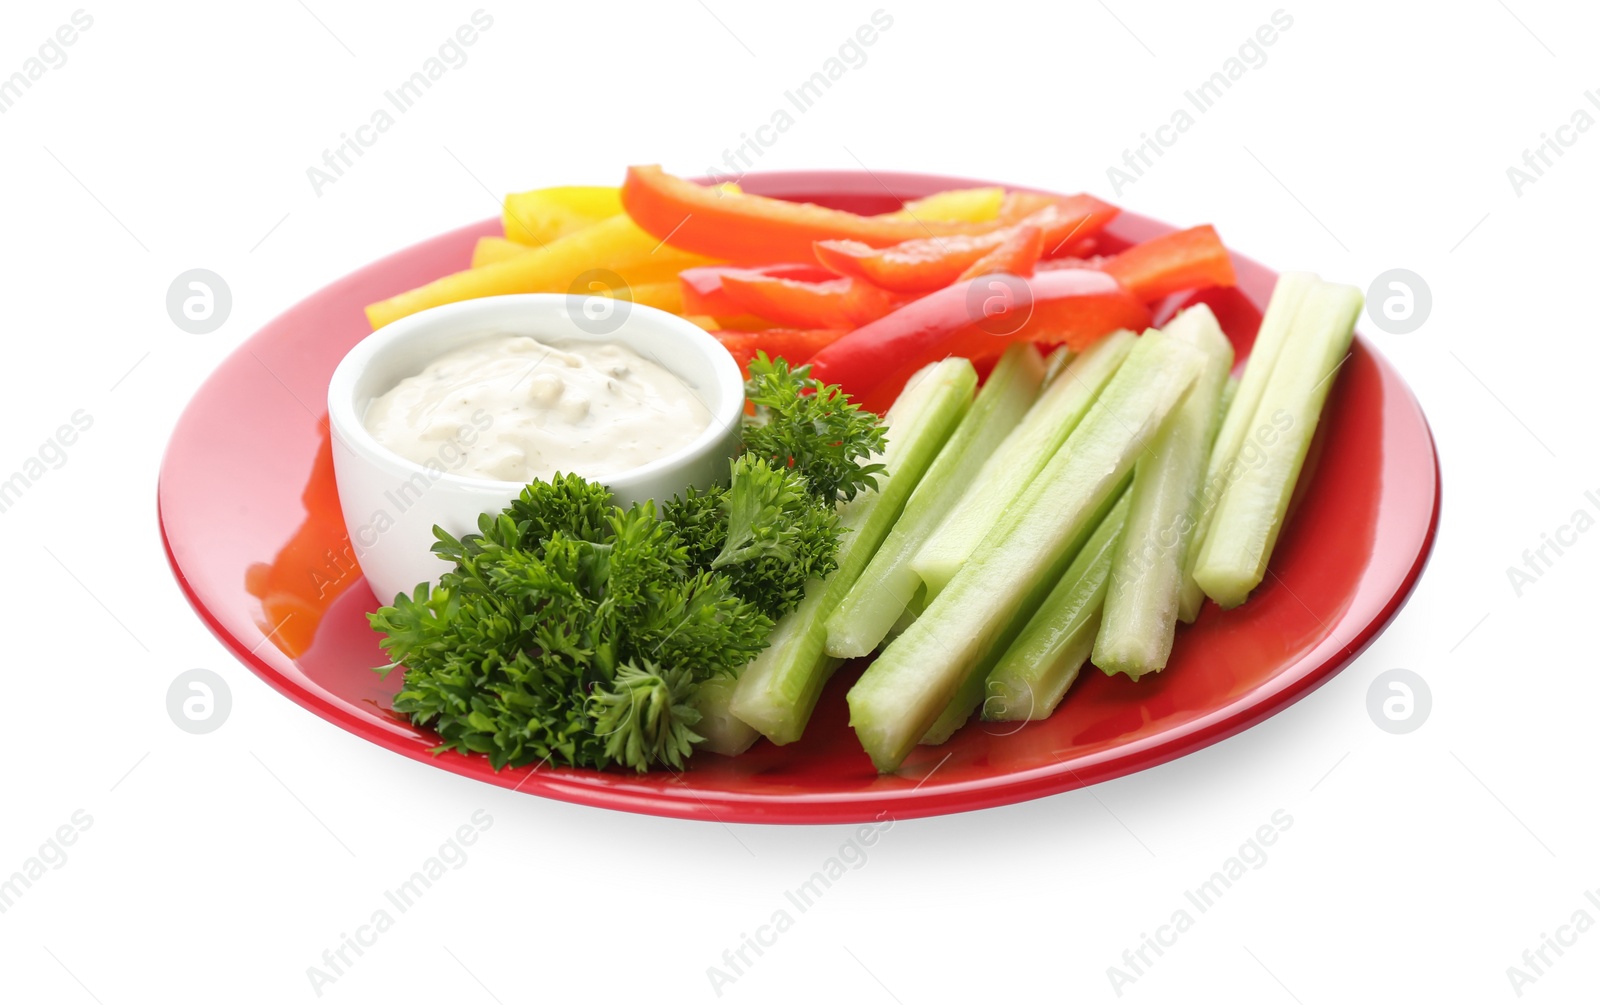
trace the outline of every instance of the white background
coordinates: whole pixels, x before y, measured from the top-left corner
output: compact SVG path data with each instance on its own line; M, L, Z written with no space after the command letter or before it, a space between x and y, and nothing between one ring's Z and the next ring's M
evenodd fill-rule
M249 4L95 5L92 28L0 118L1 474L17 470L76 408L94 415L94 428L0 522L4 545L6 767L0 811L0 874L10 874L79 808L93 817L69 855L0 917L0 981L6 1001L315 1001L306 971L479 808L494 820L470 855L331 987L326 1001L715 1001L707 972L849 837L850 827L724 827L616 814L507 793L389 754L300 710L235 663L194 617L169 575L155 530L155 480L166 437L191 393L222 358L278 311L377 256L493 212L501 192L557 183L616 183L629 162L695 174L716 163L868 19L879 2L741 6L733 1L487 6L494 27L343 179L316 196L305 171L469 19L477 4L271 0ZM894 24L757 166L923 170L1095 193L1176 224L1215 222L1231 245L1267 263L1366 285L1386 268L1414 269L1432 287L1433 315L1408 336L1362 327L1418 392L1439 440L1446 499L1436 553L1411 602L1372 648L1327 686L1261 726L1180 761L1086 791L958 817L900 822L721 997L730 1001L946 1002L1019 991L1051 1001L1117 1001L1107 972L1279 808L1294 819L1269 855L1131 986L1129 1002L1512 1001L1507 968L1573 916L1600 882L1592 765L1597 678L1592 649L1600 534L1587 534L1518 598L1505 572L1600 490L1593 454L1594 280L1600 129L1584 133L1544 177L1517 194L1505 172L1599 90L1595 10L1539 0L1287 5L1294 26L1142 179L1115 195L1105 172L1271 17L1275 3L916 5L883 3ZM167 719L166 686L192 666L218 670L233 687L233 715L215 734L188 736ZM232 285L234 314L214 335L186 335L168 320L163 296L178 272L211 268ZM1432 686L1433 715L1409 736L1382 733L1365 712L1369 683L1395 666L1416 670ZM0 76L9 76L73 13L74 5L31 1L0 13ZM1600 933L1584 932L1522 997L1568 1003L1600 983Z

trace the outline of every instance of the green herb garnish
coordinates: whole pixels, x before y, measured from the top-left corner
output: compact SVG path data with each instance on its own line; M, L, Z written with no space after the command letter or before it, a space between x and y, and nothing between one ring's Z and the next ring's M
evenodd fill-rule
M792 466L804 474L813 494L829 502L852 500L859 490L875 488L877 475L886 470L881 463L862 463L863 459L884 450L884 432L877 415L859 409L837 385L825 385L809 376L809 365L792 370L783 358L772 360L760 352L748 365L747 398L755 407L755 415L745 431L745 450L779 467Z

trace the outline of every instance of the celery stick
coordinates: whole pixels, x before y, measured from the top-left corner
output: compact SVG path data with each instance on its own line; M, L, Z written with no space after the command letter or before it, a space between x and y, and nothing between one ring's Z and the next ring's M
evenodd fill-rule
M952 510L911 564L928 588L930 598L938 595L987 535L1074 430L1133 347L1135 338L1131 332L1121 331L1108 336L1072 360L1043 391L1038 400L980 470L975 486Z
M1093 407L1050 461L918 619L876 659L850 691L851 721L863 746L881 771L894 771L951 701L969 670L987 654L1030 595L1066 570L1065 552L1130 473L1137 458L1198 375L1204 360L1202 353L1153 330L1140 337Z
M1193 533L1208 450L1220 416L1219 403L1233 360L1233 350L1210 309L1203 304L1187 310L1167 325L1165 333L1199 349L1207 358L1200 377L1136 467L1124 532L1114 555L1106 591L1102 623L1092 651L1094 663L1108 673L1122 672L1137 680L1141 675L1165 668L1174 639L1185 559Z
M915 375L887 414L887 443L876 490L863 492L840 507L840 521L845 530L838 553L838 568L824 581L808 584L806 596L797 609L778 621L768 647L742 671L730 706L734 715L780 745L800 738L824 683L841 662L825 655L826 620L860 575L895 522L916 485L971 405L977 378L970 361L954 357L936 363Z
M703 739L694 746L699 750L730 756L741 754L754 744L760 734L754 729L734 716L729 707L738 679L730 674L711 678L699 684L695 692L694 706L702 718L692 727Z
M1219 412L1222 416L1226 416L1237 393L1239 382L1237 377L1230 375L1225 382L1219 405Z
M910 563L952 507L974 484L980 468L1031 405L1043 379L1044 360L1031 343L1016 343L1003 354L970 409L923 476L890 533L827 623L827 652L834 657L856 657L869 655L883 640L923 584Z
M1196 526L1186 560L1186 569L1180 591L1179 618L1187 624L1195 619L1203 602L1203 593L1193 577L1195 565L1213 519L1216 506L1229 482L1236 476L1235 462L1248 440L1271 434L1275 431L1252 426L1256 410L1268 384L1295 315L1308 290L1321 281L1312 273L1284 273L1279 277L1265 311L1241 377L1232 394L1213 444L1202 491Z
M1001 655L1006 652L1052 591L1052 584L1071 577L1071 565L1059 580L1044 579L1018 605L1009 617L1007 629L998 634L983 658L975 662L968 670L954 697L918 742L927 745L941 744L966 722L985 700L987 679ZM1121 500L1127 495L1125 487L1119 487L1095 516L1085 523L1078 535L1063 552L1063 561L1070 559L1075 566L1077 558L1115 507L1121 507Z
M1102 607L1113 559L1127 517L1132 493L1125 493L1108 516L1104 519L1053 590L989 673L982 717L992 721L1040 720L1048 717L1058 705L1088 659L1102 620Z
M1218 503L1212 524L1198 557L1193 576L1204 592L1225 609L1239 605L1262 580L1333 378L1348 352L1363 301L1361 290L1348 286L1320 282L1306 294L1251 423L1274 431L1274 437L1261 439L1258 462L1238 472Z

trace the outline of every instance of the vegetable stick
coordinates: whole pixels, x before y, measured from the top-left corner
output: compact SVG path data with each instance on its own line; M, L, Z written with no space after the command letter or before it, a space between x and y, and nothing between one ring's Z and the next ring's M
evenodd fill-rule
M1115 550L1104 602L1103 620L1094 643L1093 662L1107 673L1122 672L1133 678L1164 669L1174 640L1180 590L1210 444L1220 416L1220 400L1233 360L1233 350L1209 308L1202 303L1183 312L1162 330L1201 351L1207 358L1199 379L1137 465L1129 498L1126 527Z
M569 292L574 281L588 269L607 270L629 285L668 281L685 268L706 264L711 260L663 245L622 214L555 240L516 258L451 275L367 307L369 322L376 328L419 311L446 303L510 293Z
M979 187L975 188L948 190L906 202L901 209L882 215L889 219L983 222L997 218L1006 192L1002 187Z
M1262 443L1259 461L1239 472L1218 503L1212 525L1196 562L1194 577L1205 593L1225 609L1240 605L1263 579L1289 503L1333 379L1348 352L1364 297L1356 287L1319 282L1306 292L1251 422L1255 425L1270 424L1281 433Z
M1231 476L1235 460L1247 439L1260 431L1252 427L1252 420L1297 310L1307 290L1320 280L1311 273L1284 273L1279 277L1270 298L1242 374L1235 388L1214 441L1208 463L1195 532L1189 549L1179 603L1179 618L1186 623L1194 621L1203 602L1203 593L1193 576L1195 564L1209 530L1216 506Z
M502 219L505 238L521 244L537 247L622 212L619 188L612 186L559 186L506 195L503 206Z
M487 235L479 238L475 246L471 260L471 267L476 269L525 254L533 250L530 246L501 237Z

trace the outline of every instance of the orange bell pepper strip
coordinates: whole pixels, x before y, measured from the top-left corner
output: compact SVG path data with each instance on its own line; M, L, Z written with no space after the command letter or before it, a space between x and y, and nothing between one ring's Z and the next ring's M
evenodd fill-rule
M1147 307L1109 276L1093 270L1062 270L1043 271L1031 279L991 275L952 285L921 298L876 321L859 328L818 352L812 360L814 377L840 385L867 409L881 413L891 405L911 375L927 363L955 355L978 360L999 354L1013 340L1065 344L1078 351L1117 329L1144 330L1152 319Z
M640 227L674 248L740 263L810 260L815 240L852 239L874 247L882 247L921 237L984 234L1002 225L1000 220L977 222L901 219L890 216L864 216L841 210L742 193L732 194L669 175L656 165L629 167L621 195L624 210Z
M962 273L958 281L995 273L1005 273L1022 277L1031 277L1043 250L1044 233L1039 227L1028 225L1018 226L1004 241Z
M1124 288L1145 303L1151 303L1171 293L1214 286L1235 286L1236 278L1228 251L1211 225L1205 225L1157 237L1129 248L1103 261L1098 268L1119 281Z
M728 274L721 281L726 297L747 311L783 326L806 328L853 328L884 316L904 303L904 298L857 279L837 278L814 282L772 276Z
M1099 233L1120 210L1086 194L1055 200L1026 216L1020 222L980 235L944 237L922 237L879 250L857 241L825 241L816 243L813 251L818 261L840 274L855 277L896 292L918 293L938 289L955 281L970 267L1012 237L1017 226L1038 226L1045 255L1068 243Z
M710 332L726 348L748 378L748 363L761 351L773 358L783 357L793 366L798 366L808 361L819 351L848 334L848 329L819 329L811 330L774 328L760 331L740 331L722 330Z

